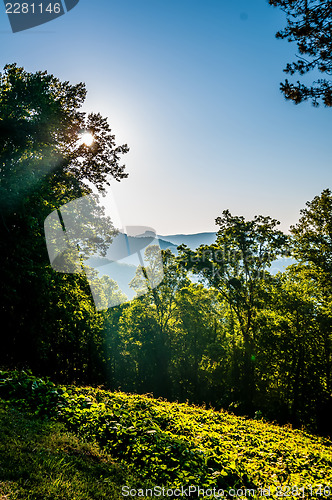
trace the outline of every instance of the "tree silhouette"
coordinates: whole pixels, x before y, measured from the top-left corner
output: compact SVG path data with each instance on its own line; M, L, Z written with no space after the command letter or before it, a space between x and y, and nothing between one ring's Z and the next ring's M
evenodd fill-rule
M0 360L14 364L18 363L38 365L41 355L49 346L45 340L50 337L50 332L59 335L56 318L67 325L67 339L83 331L73 314L67 314L71 307L63 308L63 296L77 308L82 308L80 317L89 316L93 324L93 311L89 302L89 287L84 277L58 277L50 268L44 233L44 221L49 214L63 205L92 192L91 185L103 192L109 183L109 176L119 180L127 176L120 162L120 156L128 151L127 145L117 146L106 119L95 113L85 114L80 109L86 97L86 89L83 83L72 85L44 72L30 73L14 64L6 65L0 76L0 246L1 292L0 319L2 327L2 346ZM89 148L79 139L86 130L93 134L94 142ZM63 358L69 356L72 349L70 342L66 342L66 353L62 353ZM96 238L95 244L103 248L103 241ZM109 220L108 231L113 234L113 228ZM77 300L78 296L85 296L86 300ZM96 214L98 221L101 215Z
M296 41L299 53L295 62L288 63L284 71L291 76L297 73L302 76L311 71L318 75L318 79L308 86L298 80L296 84L290 83L287 79L281 85L281 90L286 98L297 104L310 99L315 107L321 102L326 106L332 106L332 82L323 78L319 78L319 74L331 75L332 67L332 2L328 0L269 0L269 4L280 8L287 14L287 26L276 34L277 38L286 39L290 42Z

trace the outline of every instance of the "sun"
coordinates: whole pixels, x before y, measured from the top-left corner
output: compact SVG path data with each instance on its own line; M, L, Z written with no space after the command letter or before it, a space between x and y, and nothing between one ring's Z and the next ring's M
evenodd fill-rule
M89 147L90 146L93 144L94 140L94 136L89 132L85 132L81 134L80 139L80 144L83 144Z

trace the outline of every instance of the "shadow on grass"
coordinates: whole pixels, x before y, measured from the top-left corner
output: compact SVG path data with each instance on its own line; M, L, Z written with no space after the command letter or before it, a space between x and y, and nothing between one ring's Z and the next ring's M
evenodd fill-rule
M126 470L113 462L111 458L101 451L97 446L90 443L85 443L69 432L60 424L27 417L0 402L0 500L113 500L117 500L121 497L120 490L122 485L135 483L133 479Z

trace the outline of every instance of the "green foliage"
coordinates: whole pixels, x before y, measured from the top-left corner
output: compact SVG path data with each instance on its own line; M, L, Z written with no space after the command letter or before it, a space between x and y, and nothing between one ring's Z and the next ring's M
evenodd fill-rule
M149 388L143 381L143 391L151 391L157 396L172 397L170 374L173 331L174 327L177 308L177 295L182 288L190 283L185 270L170 251L162 251L163 271L164 276L162 282L156 287L147 286L146 277L149 277L149 283L159 282L160 262L160 255L158 250L152 246L145 250L145 260L148 264L143 268L139 267L130 285L136 290L140 303L132 303L125 312L120 322L120 334L125 341L132 366L136 363L138 372L144 370L149 373L150 384ZM139 374L137 378L133 372L133 380L138 380L140 385L143 377ZM138 350L142 355L138 361L137 357Z
M326 284L330 283L330 278L332 271L332 194L330 189L325 189L320 195L315 197L312 201L306 203L306 207L300 211L301 216L298 223L294 226L292 226L291 230L293 237L293 253L297 260L301 262L302 266L313 266L316 270L326 274Z
M257 369L258 373L257 381L260 394L257 400L258 407L265 407L265 413L272 419L277 415L282 422L290 421L298 426L305 423L315 429L317 422L318 414L323 412L319 405L328 395L327 385L328 381L326 367L327 356L324 334L324 315L321 305L321 296L319 288L312 282L303 278L301 266L293 264L285 273L279 273L266 291L267 298L264 310L260 311L258 321L259 328L258 333Z
M210 287L214 287L219 292L235 314L244 340L249 344L254 340L253 323L253 318L258 298L258 293L268 267L279 255L283 255L287 250L287 237L275 227L280 223L269 217L257 216L251 221L247 221L242 217L232 216L227 209L223 212L223 216L216 219L216 223L220 228L217 234L216 242L209 246L201 246L194 252L185 247L180 247L182 253L181 257L185 266L202 277Z
M60 420L72 431L92 442L96 441L111 456L136 473L143 482L147 480L155 484L178 486L197 484L203 487L234 488L251 488L270 487L273 496L277 487L297 484L303 486L324 484L331 486L331 467L332 463L331 442L287 427L280 427L266 423L260 419L248 420L225 412L153 399L147 396L130 395L119 392L113 393L99 389L63 387L61 400L51 411L53 418Z
M171 363L172 395L174 400L185 401L189 400L195 403L210 402L219 406L222 399L225 395L227 375L230 359L225 325L227 312L220 302L217 294L212 290L207 290L200 284L191 284L180 289L176 297L176 318L171 339ZM223 403L228 405L224 399Z
M54 385L50 380L36 377L29 372L23 372L15 371L13 372L0 372L0 398L3 400L9 400L22 409L33 413L38 416L48 416L52 415L60 402L64 400L63 396L64 390Z

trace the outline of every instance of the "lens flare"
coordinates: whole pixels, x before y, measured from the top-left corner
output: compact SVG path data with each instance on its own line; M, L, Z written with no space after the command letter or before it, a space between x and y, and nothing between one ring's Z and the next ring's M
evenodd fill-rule
M93 135L89 132L85 132L81 134L80 139L80 144L83 144L89 147L90 146L93 144L94 140L94 139Z

